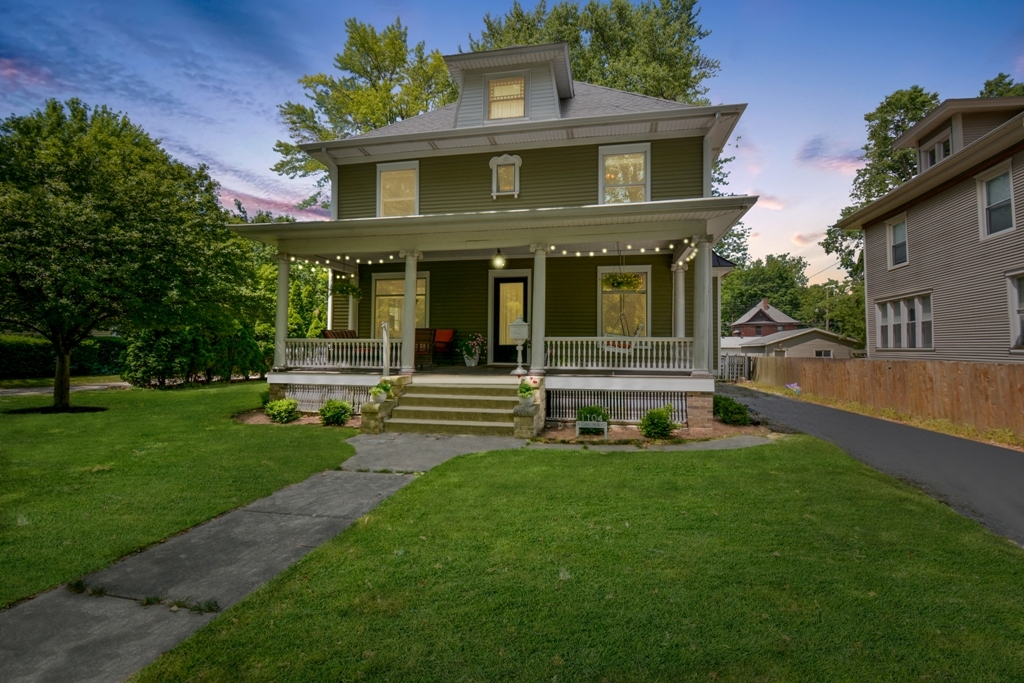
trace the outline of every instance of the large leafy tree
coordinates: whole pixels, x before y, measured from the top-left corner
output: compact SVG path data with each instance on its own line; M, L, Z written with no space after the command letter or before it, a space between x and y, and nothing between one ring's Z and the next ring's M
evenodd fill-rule
M895 149L892 143L912 126L939 105L939 95L916 85L910 88L898 90L886 97L876 109L866 114L867 141L861 157L866 163L856 174L850 194L853 203L842 210L840 219L848 216L912 178L917 172L916 155L913 149ZM825 237L820 243L826 253L838 256L841 267L856 279L863 276L863 234L858 230L843 230L833 225L828 227Z
M787 254L780 254L754 260L748 267L733 271L722 281L722 334L730 335L730 324L764 298L768 298L772 305L788 315L799 318L803 301L803 293L808 281L805 273L808 263L804 258Z
M1013 78L1009 75L1001 72L995 77L985 82L978 96L984 98L1005 97L1024 96L1024 82L1015 83Z
M52 99L41 109L24 116L12 116L0 123L0 324L41 335L50 341L56 354L55 409L68 409L71 352L95 330L146 328L233 319L245 305L244 288L252 276L242 242L224 227L215 184L204 167L192 168L171 158L146 132L123 115L103 107L91 108L77 99L62 103Z
M439 51L426 52L424 41L409 48L408 32L399 19L379 32L372 26L350 18L345 23L347 35L343 51L335 57L334 66L341 75L315 74L299 78L309 104L287 102L279 106L281 118L289 130L290 141L278 141L274 148L282 157L273 167L274 171L292 178L313 178L317 190L299 206L329 206L329 193L324 194L328 181L326 168L299 148L297 144L339 139L373 130L451 103L457 98L457 90Z
M842 281L830 280L823 284L811 285L804 290L800 314L796 317L803 322L857 340L863 345L866 341L865 320L864 281L848 278Z
M572 70L576 80L661 98L694 104L707 104L705 80L716 75L720 67L719 62L704 55L698 43L710 34L698 22L699 11L696 0L644 0L636 4L623 0L611 0L606 3L591 0L581 7L577 2L559 2L550 8L543 0L531 11L526 11L517 0L507 14L496 18L487 13L484 18L485 27L478 40L470 36L470 48L475 51L562 41L569 43Z
M715 246L715 251L725 258L741 267L746 267L750 263L749 244L750 228L741 221L728 230ZM736 157L720 158L715 163L712 170L712 196L726 196L725 188L728 184L730 172L727 165L734 161Z

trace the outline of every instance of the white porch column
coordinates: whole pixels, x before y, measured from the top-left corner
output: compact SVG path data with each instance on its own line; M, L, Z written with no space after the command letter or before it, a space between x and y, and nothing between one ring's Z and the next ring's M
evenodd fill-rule
M289 310L290 261L287 255L279 254L277 258L278 264L277 293L275 324L274 363L274 368L283 368L285 364L285 346L287 337Z
M685 277L687 266L685 262L673 264L672 268L673 276L673 336L678 337L686 337L685 322Z
M711 366L711 328L713 317L712 304L711 251L710 244L705 237L696 242L696 254L694 258L695 275L694 318L694 373L700 373L709 374Z
M401 374L412 374L415 370L415 340L416 318L417 261L421 255L415 251L401 251L400 256L405 258L406 264L405 273L402 327Z
M357 316L358 312L356 308L358 301L353 296L349 295L348 300L348 310L347 329L354 331L358 329L358 323L357 325L358 318ZM353 279L351 284L358 284L358 280Z
M328 290L327 305L326 328L328 330L333 330L334 306L333 307L334 299L333 291L334 283L334 270L328 267Z
M546 256L548 249L548 244L535 244L530 247L534 254L532 311L530 317L532 338L531 347L531 358L530 375L545 375L545 331L546 309Z

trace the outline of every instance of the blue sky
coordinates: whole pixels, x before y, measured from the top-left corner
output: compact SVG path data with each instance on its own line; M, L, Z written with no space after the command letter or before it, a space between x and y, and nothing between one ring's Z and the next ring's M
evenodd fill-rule
M329 70L344 41L343 21L351 15L380 27L400 16L412 39L447 54L468 47L468 33L479 34L484 13L503 14L512 2L437 0L430 2L322 3L221 0L217 1L85 2L38 1L0 4L0 115L28 113L50 97L77 97L124 111L164 143L169 152L189 163L206 162L223 186L224 199L241 198L248 207L287 211L308 192L308 184L278 176L269 169L276 160L272 144L287 135L277 116L276 104L303 98L296 80L304 74ZM984 81L1002 71L1024 80L1024 3L1018 1L930 2L826 2L725 0L702 3L701 21L713 34L702 43L706 54L721 61L721 74L709 82L713 103L749 103L736 134L730 191L763 197L746 221L753 229L752 254L791 252L809 259L814 282L838 273L816 242L845 204L864 132L863 116L891 91L917 83L946 97L975 96Z

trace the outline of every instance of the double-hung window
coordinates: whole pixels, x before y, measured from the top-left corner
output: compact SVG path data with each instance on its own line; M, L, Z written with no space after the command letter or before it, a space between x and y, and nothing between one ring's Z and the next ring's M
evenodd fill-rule
M978 191L980 231L982 239L1013 230L1015 226L1012 175L1011 163L1007 162L977 177Z
M910 297L876 303L876 348L881 349L931 349L933 345L933 337L931 295L926 293Z
M505 78L496 78L489 80L487 89L488 97L488 103L487 116L488 120L497 120L519 118L525 118L526 92L526 82L525 75Z
M906 215L892 221L887 224L887 232L889 268L894 268L908 263L907 226Z
M644 202L650 200L650 143L604 146L599 149L599 203L604 204Z
M418 177L419 161L408 162L384 163L377 165L377 216L382 217L394 217L415 215L419 213Z

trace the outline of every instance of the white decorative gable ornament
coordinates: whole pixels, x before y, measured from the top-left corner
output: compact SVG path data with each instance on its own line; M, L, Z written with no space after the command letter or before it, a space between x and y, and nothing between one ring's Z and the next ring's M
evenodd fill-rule
M510 155L507 154L491 158L489 164L492 171L492 200L500 196L512 196L517 199L520 191L520 168L523 160L517 155Z

